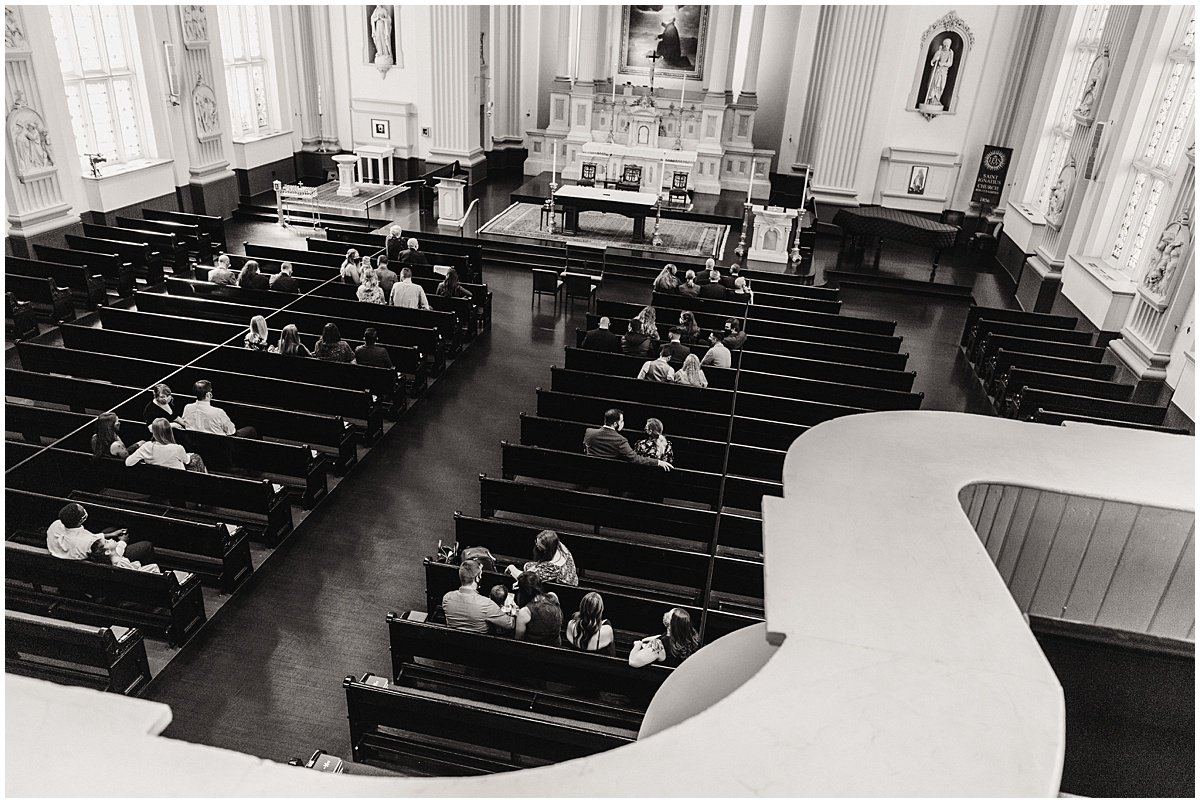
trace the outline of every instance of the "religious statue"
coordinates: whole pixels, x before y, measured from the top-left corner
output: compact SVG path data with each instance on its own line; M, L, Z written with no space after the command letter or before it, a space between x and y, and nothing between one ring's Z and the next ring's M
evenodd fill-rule
M375 62L379 63L385 60L391 63L393 56L392 52L391 29L392 15L390 7L383 5L376 5L370 17L371 36L375 49Z
M1103 92L1109 68L1109 50L1105 47L1093 61L1079 102L1073 113L1077 122L1086 125L1094 121L1098 101Z
M954 53L951 47L952 43L949 37L942 39L940 47L934 54L929 63L932 69L926 94L923 105L939 108L943 107L942 97L947 85L949 71L954 62Z
M23 92L17 91L10 108L7 124L16 162L16 172L22 177L41 172L55 166L48 130L41 115L27 103Z
M6 48L23 48L28 44L20 22L17 16L15 8L5 6L5 44Z
M1071 158L1059 173L1055 183L1050 189L1045 216L1048 224L1056 229L1061 228L1065 214L1065 209L1072 190L1077 170L1075 160Z
M1145 289L1161 297L1165 297L1171 288L1172 278L1182 259L1191 235L1190 212L1184 211L1181 216L1166 227L1161 234L1142 284Z

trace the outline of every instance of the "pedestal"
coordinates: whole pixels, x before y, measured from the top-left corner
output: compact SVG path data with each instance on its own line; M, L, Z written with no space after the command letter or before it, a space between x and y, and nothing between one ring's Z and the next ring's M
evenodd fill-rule
M798 210L754 205L752 209L754 220L751 245L747 254L749 259L776 263L787 263L789 259L789 241L794 222L800 214Z
M350 154L343 154L332 157L338 166L339 185L336 195L344 197L353 197L358 195L359 191L355 183L355 174L358 157Z
M457 226L463 218L466 181L461 179L451 178L440 178L437 187L439 216L437 221L439 225Z

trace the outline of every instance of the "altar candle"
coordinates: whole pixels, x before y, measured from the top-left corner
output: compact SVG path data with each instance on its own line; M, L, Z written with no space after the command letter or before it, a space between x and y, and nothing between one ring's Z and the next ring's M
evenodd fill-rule
M617 73L614 71L613 77L612 82L613 80L612 100L611 102L615 109L615 99L617 91Z
M662 160L661 173L661 179L660 184L666 184L666 174L665 155Z
M552 158L552 174L551 183L554 183L555 179L556 168L557 160L557 144L553 142L551 144L553 149Z
M752 195L754 187L755 174L756 160L752 157L750 169L749 183L748 198L747 197L748 202L752 202Z
M686 78L681 83L681 88L680 107L682 111L685 98L686 86Z

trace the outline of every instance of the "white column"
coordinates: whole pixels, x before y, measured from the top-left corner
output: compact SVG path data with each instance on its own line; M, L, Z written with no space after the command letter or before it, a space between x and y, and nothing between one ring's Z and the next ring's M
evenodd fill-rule
M741 89L738 98L739 105L757 105L756 90L766 12L766 7L762 5L755 5L753 9L748 47L747 58Z
M473 167L484 161L479 120L479 33L481 29L482 6L430 6L432 42L436 43L433 54L433 125L429 161L436 164L444 164L458 160L463 168Z
M69 130L51 129L52 119L47 110L35 68L33 42L20 6L6 6L5 91L8 135L5 139L6 169L5 189L9 234L15 238L29 238L78 222L79 216L70 214L70 204L65 200L60 170L80 170L80 164L72 147L73 135ZM29 255L27 243L16 252ZM50 32L47 16L45 30ZM56 58L51 67L57 69Z
M521 22L522 8L518 5L496 5L491 7L491 57L492 147L521 144L523 138L520 108L521 59Z
M331 49L333 45L329 16L330 11L327 5L311 6L313 33L314 39L305 45L312 48L320 94L320 138L326 148L336 151L340 149L339 139L337 134L338 128L336 96L334 89L333 55ZM354 147L351 142L347 147Z
M811 161L813 165L813 192L816 199L844 205L858 203L855 185L860 147L877 60L869 56L879 51L887 8L883 6L837 6L823 9L821 25L828 31L817 38L823 42L820 64L813 67L820 85L819 97L811 128L806 126L805 132L811 143Z
M706 105L710 104L723 106L732 99L726 95L726 89L734 55L734 47L736 43L738 23L740 19L741 6L710 6L710 33L703 84L707 94L705 101Z

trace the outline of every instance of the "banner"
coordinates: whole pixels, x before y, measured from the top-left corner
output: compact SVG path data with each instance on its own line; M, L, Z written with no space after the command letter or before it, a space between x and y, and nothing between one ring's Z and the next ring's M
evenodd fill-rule
M997 206L1000 201L1012 155L1012 148L987 145L983 151L972 197L972 202L991 207Z

